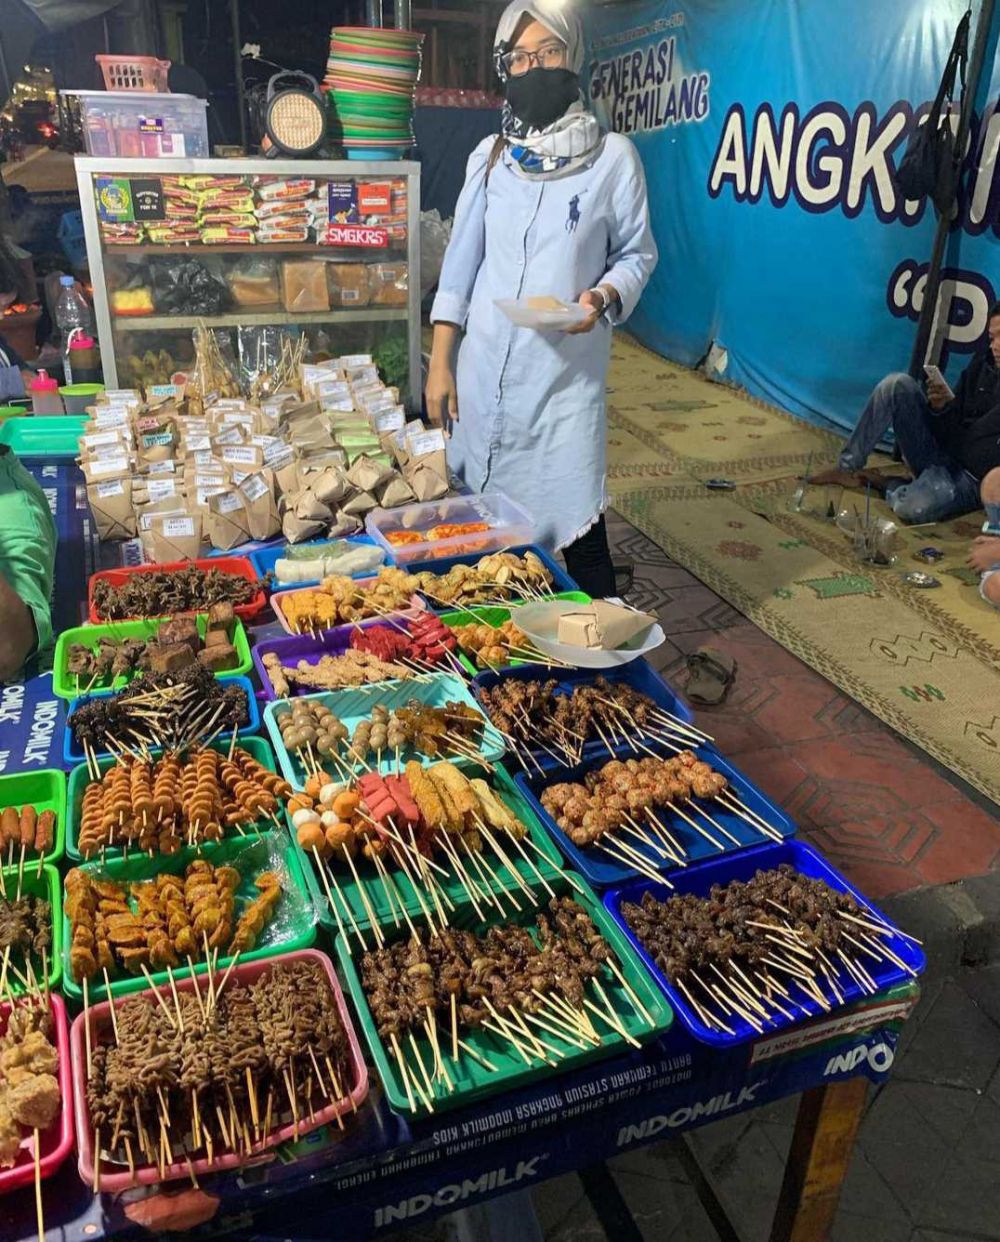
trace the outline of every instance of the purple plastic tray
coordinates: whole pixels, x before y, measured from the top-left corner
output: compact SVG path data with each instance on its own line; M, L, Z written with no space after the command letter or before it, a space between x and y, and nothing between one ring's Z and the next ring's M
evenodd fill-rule
M344 654L350 646L350 638L355 626L348 624L325 631L315 637L306 635L271 638L257 643L252 650L254 666L263 688L264 698L271 701L279 699L263 663L263 657L269 653L275 653L286 664L303 660L315 665L325 655L336 656ZM362 628L406 629L408 622L406 616L396 616L394 620L395 624L383 618L374 618L360 623ZM291 686L292 697L319 693L316 689ZM441 664L441 672L454 672L447 664Z

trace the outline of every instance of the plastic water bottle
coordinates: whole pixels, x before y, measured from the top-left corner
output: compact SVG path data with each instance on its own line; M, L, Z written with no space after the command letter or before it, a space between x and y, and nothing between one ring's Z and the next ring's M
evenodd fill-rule
M73 381L69 346L73 332L80 331L90 334L92 330L90 309L84 297L76 287L75 279L71 276L65 275L60 278L61 290L55 309L56 322L61 334L65 384L70 385Z

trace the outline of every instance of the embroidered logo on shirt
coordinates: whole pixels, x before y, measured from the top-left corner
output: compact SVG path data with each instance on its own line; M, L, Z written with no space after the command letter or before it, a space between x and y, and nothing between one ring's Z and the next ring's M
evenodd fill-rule
M569 208L566 229L569 232L575 232L580 220L580 195L574 195L569 201Z

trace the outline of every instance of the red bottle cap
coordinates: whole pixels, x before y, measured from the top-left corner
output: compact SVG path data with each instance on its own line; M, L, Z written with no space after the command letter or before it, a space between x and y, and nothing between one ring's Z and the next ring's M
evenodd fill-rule
M91 349L95 348L96 341L88 335L81 332L70 341L69 347L70 351L77 349Z
M50 377L44 369L40 369L31 383L30 388L32 392L38 392L49 391L58 392L59 385L55 379Z

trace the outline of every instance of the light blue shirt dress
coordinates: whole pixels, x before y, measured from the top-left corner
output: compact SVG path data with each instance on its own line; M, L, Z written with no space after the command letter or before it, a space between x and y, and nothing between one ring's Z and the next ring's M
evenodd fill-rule
M536 540L552 551L562 549L587 531L606 509L606 378L612 326L604 316L590 333L571 335L515 327L494 304L496 300L550 295L572 303L586 290L607 280L622 297L618 323L630 316L658 259L650 227L644 174L638 154L627 137L608 133L588 163L565 176L547 180L526 177L506 151L486 178L486 165L495 140L486 138L471 155L430 318L465 327L457 365L458 419L447 447L450 466L474 492L501 491L525 507L534 520Z

